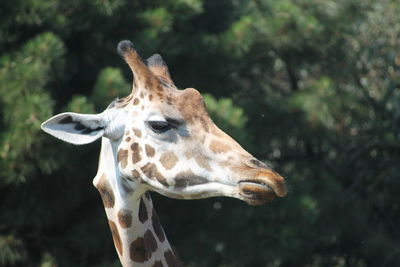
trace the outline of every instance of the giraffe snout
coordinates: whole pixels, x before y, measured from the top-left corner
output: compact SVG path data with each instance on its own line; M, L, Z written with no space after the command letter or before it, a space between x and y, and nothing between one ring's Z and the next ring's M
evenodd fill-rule
M270 201L277 196L280 197L284 197L287 193L287 189L286 184L283 177L278 174L272 170L264 169L259 171L255 177L251 179L241 180L239 183L240 194L245 202L251 205L261 205L266 203Z
M272 170L263 170L258 173L258 178L272 188L275 194L279 197L284 197L287 193L287 189L286 184L283 177L274 171Z

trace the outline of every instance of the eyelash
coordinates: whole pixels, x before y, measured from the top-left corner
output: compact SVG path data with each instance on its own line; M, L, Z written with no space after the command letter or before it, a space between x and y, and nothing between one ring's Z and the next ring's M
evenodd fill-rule
M159 134L163 133L171 129L172 128L171 124L165 121L148 121L147 123L152 131Z

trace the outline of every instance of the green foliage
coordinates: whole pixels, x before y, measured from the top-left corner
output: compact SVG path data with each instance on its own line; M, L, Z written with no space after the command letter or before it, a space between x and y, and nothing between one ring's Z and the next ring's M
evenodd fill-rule
M1 160L0 164L1 174L4 178L0 184L15 183L26 181L30 175L33 175L35 171L35 164L42 166L41 162L43 158L38 156L41 141L40 130L40 123L51 115L52 101L48 93L44 88L50 77L52 69L58 62L65 51L59 38L50 33L44 33L29 41L21 50L10 55L5 55L0 58L0 82L1 112L3 116L0 146L0 156ZM37 163L26 164L26 161L32 161Z
M23 242L21 240L15 239L15 237L11 235L6 235L8 236L0 236L0 264L5 265L9 265L7 264L13 265L24 260L24 256L22 246L23 246Z
M95 113L95 109L93 103L91 102L89 102L88 98L85 96L75 95L68 104L66 108L65 107L65 111L70 111L80 113L88 114Z
M42 260L39 266L42 267L53 267L57 266L56 261L53 256L49 255L51 254L46 253L42 258Z
M96 82L93 90L91 99L95 104L98 111L102 111L110 102L110 101L119 97L124 97L130 93L131 87L125 80L122 75L120 69L113 68L111 67L107 67L100 72Z
M215 123L224 131L228 133L231 133L233 138L238 142L246 147L251 145L251 141L245 129L246 124L248 120L242 108L235 106L230 98L221 98L218 100L210 94L204 94L203 96L207 107L209 114Z
M289 196L262 207L250 207L236 200L218 198L198 201L176 201L153 194L161 220L171 241L176 246L183 263L191 266L400 266L400 234L398 224L400 220L399 174L400 150L400 35L400 2L392 0L282 0L236 1L230 0L104 1L16 0L2 3L0 22L0 266L119 266L98 192L90 184L97 167L98 143L81 148L61 143L40 132L40 124L54 113L68 111L88 113L101 112L114 98L126 96L130 90L131 73L115 52L117 41L131 38L144 58L158 52L163 56L178 87L195 87L203 93L208 110L215 122L259 158L270 162L288 180Z

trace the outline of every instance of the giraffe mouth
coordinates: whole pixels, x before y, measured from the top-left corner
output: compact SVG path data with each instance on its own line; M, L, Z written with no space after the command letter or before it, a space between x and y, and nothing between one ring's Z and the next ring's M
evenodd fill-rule
M273 189L268 185L262 182L263 181L243 180L245 181L240 181L239 184L240 194L245 202L246 202L250 205L262 205L269 202L273 200L277 195Z

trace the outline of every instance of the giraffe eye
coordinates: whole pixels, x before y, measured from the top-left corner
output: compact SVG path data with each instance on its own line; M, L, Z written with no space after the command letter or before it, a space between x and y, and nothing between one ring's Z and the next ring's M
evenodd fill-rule
M148 121L148 123L147 123L153 132L160 134L165 132L171 129L172 127L168 122L164 121Z

